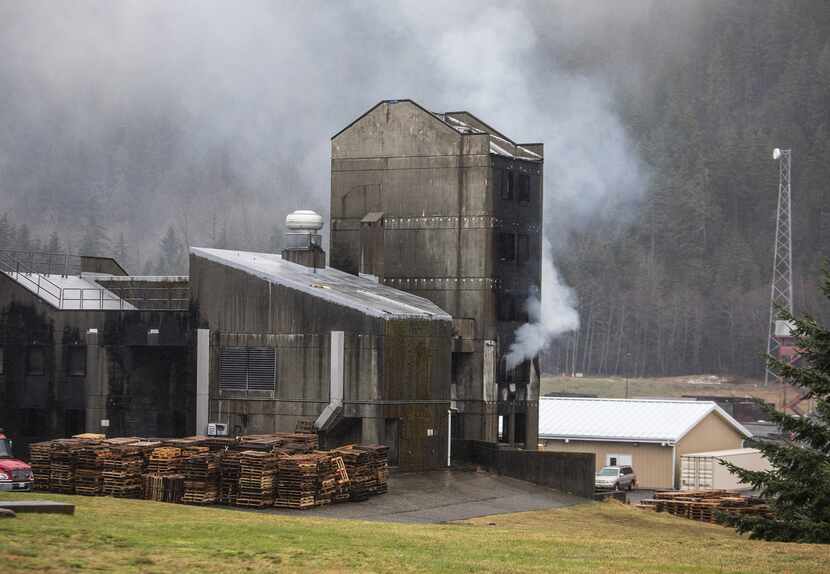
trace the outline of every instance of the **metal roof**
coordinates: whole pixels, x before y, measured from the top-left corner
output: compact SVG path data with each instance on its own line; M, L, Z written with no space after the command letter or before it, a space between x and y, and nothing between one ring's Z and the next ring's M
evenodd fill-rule
M760 452L759 449L753 448L741 448L739 449L731 449L714 451L691 453L687 453L682 456L686 457L720 457L741 455L756 454Z
M601 441L675 443L680 440L709 414L715 412L744 436L751 437L751 433L712 401L620 399L580 398L562 397L542 397L539 402L539 437L550 439L594 440Z
M260 278L271 283L300 291L312 296L360 311L368 315L384 319L395 319L408 318L451 321L451 316L427 299L380 284L373 280L357 276L329 267L315 269L284 260L277 254L191 247L190 252L194 255L224 265Z

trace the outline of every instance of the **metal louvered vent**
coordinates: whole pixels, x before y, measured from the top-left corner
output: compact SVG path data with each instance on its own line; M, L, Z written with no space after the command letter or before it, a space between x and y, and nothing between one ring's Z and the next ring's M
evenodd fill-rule
M275 391L276 383L276 356L275 349L270 347L223 347L220 352L219 391Z
M276 356L274 348L268 347L250 347L248 350L248 390L267 391L275 391Z

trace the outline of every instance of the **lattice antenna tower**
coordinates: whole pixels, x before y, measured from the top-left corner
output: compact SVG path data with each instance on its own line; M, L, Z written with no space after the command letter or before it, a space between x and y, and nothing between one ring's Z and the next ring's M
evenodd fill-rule
M777 318L777 306L793 313L792 248L791 193L791 149L774 148L773 159L779 161L779 185L772 279L771 284L769 327L767 350L768 355L778 356L781 345L778 337L789 336L789 323ZM767 367L765 377L765 385L774 382L782 382L780 377Z

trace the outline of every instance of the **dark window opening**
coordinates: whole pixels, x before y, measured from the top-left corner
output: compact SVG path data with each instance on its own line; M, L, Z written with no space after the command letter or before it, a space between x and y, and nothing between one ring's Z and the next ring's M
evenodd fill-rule
M505 261L515 261L516 251L516 238L515 234L502 232L497 234L497 254L500 260Z
M519 174L518 179L518 199L519 203L524 204L530 203L530 176L527 174Z
M4 363L4 348L0 346L0 375L4 375L5 374Z
M515 428L514 441L517 443L524 443L526 436L526 414L517 413L515 416Z
M27 352L26 371L27 375L45 375L45 349L42 347L30 347Z
M223 347L220 352L219 389L231 391L275 391L276 385L276 353L273 347Z
M517 235L517 259L520 264L528 263L529 258L529 239L528 235L522 234Z
M72 346L67 348L67 374L71 376L82 376L86 375L86 370L87 366L86 361L86 347L82 346Z
M501 198L504 200L513 200L514 194L514 173L509 170L505 170L502 172L501 183Z
M497 300L497 315L499 321L514 321L516 316L515 303L515 298L509 293L502 293Z
M64 436L69 437L85 432L85 411L77 409L69 409L64 412Z

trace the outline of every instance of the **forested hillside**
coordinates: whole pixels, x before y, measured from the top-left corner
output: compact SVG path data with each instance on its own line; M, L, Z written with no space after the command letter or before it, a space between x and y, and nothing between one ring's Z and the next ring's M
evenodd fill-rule
M717 2L637 0L622 3L573 1L510 3L485 0L428 6L363 2L303 3L249 2L231 9L221 3L164 2L59 4L34 1L0 6L0 247L115 255L134 273L184 273L187 245L278 250L282 240L281 222L292 209L311 208L328 215L328 137L382 98L411 97L440 112L465 107L520 140L545 142L546 235L552 240L557 267L578 298L582 330L555 341L542 361L547 371L595 374L668 375L706 372L760 376L766 340L778 169L770 154L774 147L792 147L795 310L829 316L816 287L822 257L830 255L830 2L769 0ZM586 197L579 185L601 179L592 207L577 205ZM619 179L620 199L606 193ZM572 163L569 150L587 161Z
M616 77L624 119L651 170L649 188L633 225L594 227L571 236L568 248L559 251L559 265L579 296L582 325L578 340L564 338L547 354L547 370L638 375L662 375L706 372L757 375L763 373L761 354L765 349L779 166L771 157L773 147L792 147L794 295L796 311L829 316L816 287L822 258L830 255L830 6L822 2L708 2L701 11L701 23L682 45L666 35L671 7L657 6L626 41L636 43L633 54L650 73L633 81ZM610 38L608 57L595 65L621 64L612 51L621 38Z

